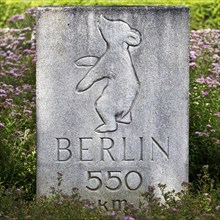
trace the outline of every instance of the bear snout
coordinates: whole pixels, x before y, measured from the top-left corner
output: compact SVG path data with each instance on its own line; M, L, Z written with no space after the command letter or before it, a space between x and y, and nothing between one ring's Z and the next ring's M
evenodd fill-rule
M101 29L107 25L108 25L108 21L109 22L106 18L105 19L103 15L100 15L100 17L98 21L97 22L98 27Z

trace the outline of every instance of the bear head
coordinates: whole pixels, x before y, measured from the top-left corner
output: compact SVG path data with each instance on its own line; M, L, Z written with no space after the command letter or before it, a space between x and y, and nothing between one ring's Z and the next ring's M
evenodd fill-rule
M139 45L141 41L141 37L140 33L136 30L131 28L126 22L119 20L111 20L107 19L101 15L98 22L97 23L99 29L102 36L109 46L110 45L114 45L119 46L124 44L125 43L129 46L135 46Z

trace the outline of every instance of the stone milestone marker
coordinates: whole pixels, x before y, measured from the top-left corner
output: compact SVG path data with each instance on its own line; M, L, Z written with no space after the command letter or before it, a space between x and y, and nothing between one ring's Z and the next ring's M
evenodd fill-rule
M155 186L159 183L167 184L168 189L180 190L182 182L188 180L188 62L189 12L188 8L182 7L43 7L39 9L37 29L37 54L38 58L37 67L37 189L38 195L49 194L51 187L57 187L57 173L63 173L62 189L64 193L71 194L72 188L77 187L82 197L90 200L107 210L112 209L120 209L127 202L137 205L142 192L146 191L149 185Z

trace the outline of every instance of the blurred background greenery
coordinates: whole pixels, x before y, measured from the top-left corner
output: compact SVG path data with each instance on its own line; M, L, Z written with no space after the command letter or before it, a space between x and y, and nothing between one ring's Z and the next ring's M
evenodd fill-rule
M162 208L153 200L149 200L153 194L144 194L146 201L151 201L149 208L138 211L134 209L133 216L137 216L143 211L142 215L139 219L220 219L220 128L219 92L220 54L220 0L139 0L126 1L122 0L35 0L0 0L0 121L0 219L39 219L39 216L47 215L46 219L107 219L93 209L87 209L78 203L78 196L74 197L72 202L67 199L63 206L58 206L58 202L63 202L63 197L55 194L55 204L48 200L35 200L30 204L26 202L35 198L36 188L36 107L35 103L36 49L35 35L36 27L36 6L57 5L184 5L190 7L191 13L191 29L197 29L197 31L191 30L189 54L190 78L190 109L189 120L190 124L189 141L190 156L189 165L190 176L189 180L193 183L192 194L188 194L183 191L182 204L175 203L173 198L166 194L167 209ZM145 217L146 213L156 217L150 218ZM65 217L71 213L72 218ZM187 187L192 183L185 183ZM110 219L117 219L110 216Z
M220 0L0 0L0 27L7 27L7 21L12 15L16 14L20 14L24 12L27 8L32 7L53 5L54 6L63 5L67 6L80 5L150 5L182 5L190 7L191 15L191 29L195 30L211 28L212 29L219 29L220 25Z

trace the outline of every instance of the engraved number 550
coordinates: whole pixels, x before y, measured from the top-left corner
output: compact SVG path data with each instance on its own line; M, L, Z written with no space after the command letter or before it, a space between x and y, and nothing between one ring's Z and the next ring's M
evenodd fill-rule
M127 173L124 178L125 186L130 190L137 190L142 184L142 177L140 173L136 171L131 171ZM97 184L94 188L87 186L85 187L88 189L92 191L95 191L101 188L103 184L102 181L102 172L100 171L88 171L88 180L96 180ZM111 187L107 184L105 187L110 190L115 190L120 189L122 185L122 181L120 177L115 175L121 175L121 171L107 171L108 177L108 178L107 182L114 179L117 183L115 187ZM128 179L129 177L132 173L137 175L139 178L139 183L134 187L130 187L132 186L128 183Z
M88 188L88 189L93 191L97 190L102 187L102 181L99 177L95 176L92 175L94 174L95 175L97 173L101 174L101 171L88 171L88 180L94 179L98 181L97 183L97 187L93 188L91 188L87 186L85 187Z

